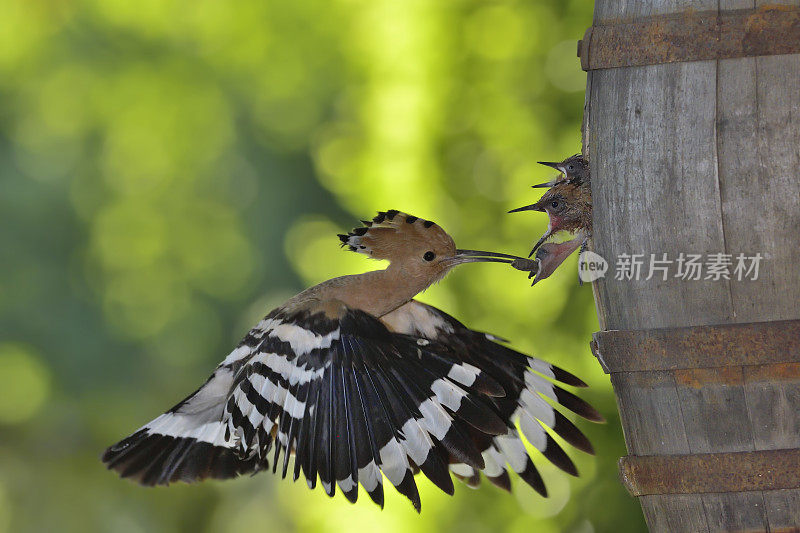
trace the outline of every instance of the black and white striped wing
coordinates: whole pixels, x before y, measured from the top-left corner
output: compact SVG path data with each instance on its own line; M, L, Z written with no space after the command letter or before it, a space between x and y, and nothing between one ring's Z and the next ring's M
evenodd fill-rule
M229 440L225 437L226 427L223 423L224 407L238 371L272 327L272 321L266 318L253 328L243 340L215 370L205 383L193 393L169 410L145 425L128 437L110 447L104 452L102 459L109 469L116 470L123 477L130 478L144 485L165 485L177 481L192 482L209 478L224 479L255 471L258 467L257 461L251 458L243 459L233 450Z
M449 468L472 487L480 483L479 469L497 486L510 490L510 482L507 470L508 466L541 494L546 495L546 488L527 451L515 424L517 422L527 440L554 464L571 475L577 475L577 469L569 457L545 429L549 428L573 446L588 453L594 453L591 444L579 429L545 399L547 399L589 420L601 422L603 417L586 402L559 386L556 382L584 388L586 384L574 375L545 361L522 354L502 344L503 340L491 335L471 330L449 315L434 307L413 300L381 318L391 331L428 341L430 351L446 354L461 364L451 369L450 374L464 376L477 373L498 383L505 392L504 397L493 397L490 401L509 428L507 432L489 439L477 439L476 446L480 449L485 466L481 469L456 461Z
M334 495L336 484L350 501L356 501L360 483L376 503L383 505L382 474L420 510L420 500L413 474L420 470L447 494L454 491L447 465L453 460L480 470L486 465L475 441L507 433L509 429L492 402L492 397L505 394L497 382L471 369L455 370L460 364L449 355L429 352L426 341L390 332L380 321L367 313L329 304L323 309L308 308L272 315L275 323L238 373L224 409L223 421L227 428L226 436L242 458L265 466L270 459L274 470L286 475L289 467L288 452L295 451L294 480L303 472L311 489L319 481L327 495Z

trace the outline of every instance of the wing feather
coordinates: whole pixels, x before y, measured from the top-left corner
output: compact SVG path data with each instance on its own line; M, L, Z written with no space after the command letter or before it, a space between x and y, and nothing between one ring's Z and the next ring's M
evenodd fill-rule
M334 496L337 485L348 501L357 502L359 483L377 505L384 506L383 476L420 511L421 501L414 475L420 471L445 493L453 494L452 474L477 487L481 471L495 484L509 491L511 469L543 495L547 492L515 426L517 419L523 434L551 462L571 474L578 473L571 459L549 434L547 428L580 450L592 452L588 438L556 408L561 406L593 421L603 418L587 403L554 382L583 387L585 383L566 371L498 344L499 337L473 331L439 310L413 301L380 319L336 302L311 301L274 311L249 332L200 389L126 439L106 450L104 461L123 476L151 485L213 477L224 478L268 468L267 455L274 444L272 471L287 476L290 455L295 454L293 477L296 481L302 471L311 489L319 482L328 496Z
M548 362L525 355L501 344L506 341L496 336L471 330L447 314L431 306L413 300L380 319L394 332L416 341L427 371L447 375L435 383L417 376L417 381L425 383L436 392L436 399L450 411L459 416L459 422L471 422L468 432L482 456L481 465L471 464L450 450L453 473L471 486L477 486L479 469L494 483L504 488L510 487L506 465L542 495L546 495L546 488L514 425L517 421L526 439L552 463L569 474L578 475L574 463L547 431L545 426L581 451L593 454L593 448L583 433L556 408L562 407L592 421L602 421L602 416L586 402L554 382L560 382L570 386L585 387L585 383L574 375ZM488 403L494 418L499 418L504 428L493 428L475 421L488 421L485 407ZM416 367L408 364L409 373Z

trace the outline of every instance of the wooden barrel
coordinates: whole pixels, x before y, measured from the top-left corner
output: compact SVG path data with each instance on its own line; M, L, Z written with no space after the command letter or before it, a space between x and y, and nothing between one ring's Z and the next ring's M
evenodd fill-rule
M593 284L601 329L595 336L594 349L610 374L616 394L629 455L621 460L622 480L640 501L650 531L800 531L800 53L800 12L797 0L781 6L761 6L762 1L724 0L596 0L594 24L578 48L588 75L583 146L591 165L594 208L593 250L609 261L607 276ZM691 254L700 255L701 277L686 276ZM758 275L735 269L741 260L746 267L758 261Z

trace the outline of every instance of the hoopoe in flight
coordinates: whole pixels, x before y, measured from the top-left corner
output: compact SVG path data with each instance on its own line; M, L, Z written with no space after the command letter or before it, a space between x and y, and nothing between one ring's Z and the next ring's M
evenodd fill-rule
M390 209L339 238L347 249L389 262L387 269L335 278L303 291L270 313L250 331L197 391L106 451L102 459L111 470L149 486L214 478L223 479L270 468L286 477L293 454L293 480L304 474L310 489L319 482L330 497L338 487L349 501L356 502L359 483L374 502L383 507L383 476L419 510L421 503L414 477L419 470L448 495L455 491L450 473L477 487L481 471L493 483L510 491L509 468L541 494L547 494L543 481L531 460L515 422L529 442L560 469L577 476L576 466L543 426L580 450L593 454L592 446L579 429L545 399L593 421L603 421L598 411L554 382L583 388L586 383L562 369L508 348L499 337L471 330L441 310L412 299L458 264L477 262L512 262L523 258L497 253L456 249L453 239L435 223Z
M582 253L586 248L592 232L592 202L589 164L580 153L557 163L547 162L539 163L559 170L563 175L549 182L533 185L534 188L550 187L537 203L508 211L510 213L531 210L548 213L549 219L548 228L531 250L529 257L535 252L539 270L532 271L529 277L535 275L533 284L550 276L566 258L580 247ZM573 239L560 243L544 243L558 231L566 231L576 235Z

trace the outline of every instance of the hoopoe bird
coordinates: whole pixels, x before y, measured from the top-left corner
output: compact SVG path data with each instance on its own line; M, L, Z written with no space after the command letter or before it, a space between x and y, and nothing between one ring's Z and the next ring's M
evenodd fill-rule
M593 448L583 433L547 400L592 421L603 421L598 411L557 383L585 388L585 382L565 370L507 347L499 337L472 330L442 311L413 298L457 265L476 262L510 263L521 258L505 254L457 249L452 238L436 223L390 209L341 237L343 247L390 263L386 269L331 279L302 292L271 312L254 327L196 391L164 413L105 451L102 460L119 474L147 486L227 478L268 469L271 454L272 471L298 479L302 471L310 489L319 482L330 497L337 487L351 503L357 500L359 483L375 503L384 507L384 477L420 511L421 505L414 474L420 471L447 495L455 491L450 473L476 487L482 473L494 484L510 491L509 468L543 496L548 492L526 449L522 436L560 469L577 476L576 466L545 427L579 450L593 454Z
M559 170L563 175L549 182L533 185L534 188L550 187L548 191L536 203L508 211L512 213L530 210L546 212L549 218L548 228L531 250L529 257L535 253L539 269L531 272L530 277L535 274L533 284L548 277L577 249L585 250L592 232L592 202L589 164L580 153L557 163L547 162L539 163ZM558 231L566 231L575 235L573 239L560 243L544 243Z

